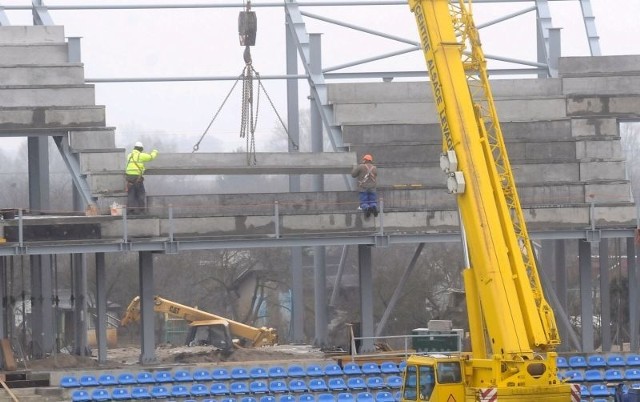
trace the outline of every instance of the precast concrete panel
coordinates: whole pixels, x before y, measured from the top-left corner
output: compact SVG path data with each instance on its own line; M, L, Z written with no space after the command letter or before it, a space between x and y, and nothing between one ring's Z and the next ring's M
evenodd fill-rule
M84 72L82 64L46 65L39 65L25 66L21 65L13 66L0 66L0 80L3 86L19 86L65 85L78 85L84 83Z
M605 160L620 159L624 159L624 153L623 153L620 139L606 139L598 141L591 140L587 141L577 141L575 144L576 151L575 156L577 160L587 160L600 159Z
M68 58L67 43L56 44L11 45L7 44L0 44L0 53L2 53L2 64L8 65L51 64L66 63Z
M559 63L559 73L560 77L580 75L588 76L589 75L601 75L605 74L614 75L623 75L629 73L638 74L638 65L640 65L640 56L636 55L618 55L616 56L582 57L561 57Z
M63 26L39 25L35 25L31 26L4 26L0 27L0 44L31 44L54 43L64 43L65 39Z
M113 151L105 152L84 152L79 154L79 158L80 168L83 173L88 174L95 172L99 172L103 171L108 172L118 171L125 172L126 162L125 150L123 149L114 148Z
M72 86L59 87L48 86L36 87L32 86L26 87L0 87L0 107L19 107L28 106L32 107L55 106L81 106L95 104L95 94L93 85Z
M625 169L625 160L619 161L592 161L579 163L580 171L579 181L586 182L601 180L625 180L627 175Z
M574 118L570 120L572 136L576 138L593 137L602 137L619 138L619 133L617 119L614 117L602 116L604 117Z
M110 129L106 129L100 130L99 129L86 131L73 131L69 132L69 144L72 151L75 152L82 150L111 149L115 149L115 136L114 129Z

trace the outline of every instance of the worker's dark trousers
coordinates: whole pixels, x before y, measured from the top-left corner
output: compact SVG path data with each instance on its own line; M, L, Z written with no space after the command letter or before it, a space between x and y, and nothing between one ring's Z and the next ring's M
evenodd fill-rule
M127 212L129 215L142 214L146 213L146 193L144 185L144 178L141 176L136 176L126 175L127 203Z

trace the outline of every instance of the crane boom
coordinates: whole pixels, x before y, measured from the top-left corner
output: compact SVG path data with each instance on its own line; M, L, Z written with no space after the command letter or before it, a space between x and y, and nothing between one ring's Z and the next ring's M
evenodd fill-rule
M486 63L478 33L473 20L470 0L407 0L415 17L443 136L442 168L447 176L447 187L457 198L467 265L463 271L467 302L472 351L469 356L441 357L412 356L408 359L402 400L527 400L569 401L579 396L577 388L558 380L555 348L560 342L554 314L544 296L531 243L517 193L489 83Z

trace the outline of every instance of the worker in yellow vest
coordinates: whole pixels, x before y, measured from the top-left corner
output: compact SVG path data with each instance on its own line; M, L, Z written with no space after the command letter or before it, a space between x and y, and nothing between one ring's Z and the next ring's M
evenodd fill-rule
M126 178L127 204L128 214L133 215L146 213L146 191L144 185L144 176L145 168L144 163L154 160L159 152L155 149L148 153L143 153L143 144L139 141L135 143L133 151L128 156L125 174Z

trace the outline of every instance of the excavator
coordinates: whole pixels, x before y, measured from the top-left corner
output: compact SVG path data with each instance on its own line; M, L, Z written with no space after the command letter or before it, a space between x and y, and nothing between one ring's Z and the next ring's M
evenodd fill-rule
M474 401L580 401L579 388L558 379L556 360L560 340L554 314L543 293L533 248L527 230L489 84L486 62L477 29L473 21L470 0L408 0L409 8L415 17L443 137L443 151L440 158L440 165L445 174L448 192L456 196L460 220L465 264L463 273L472 351L455 355L413 355L408 358L402 386L402 401Z
M183 319L189 322L190 327L185 344L193 346L204 345L212 345L226 352L231 352L234 348L270 346L277 344L277 333L275 329L263 327L257 328L188 306L154 295L154 312L167 314L172 317ZM140 318L140 297L136 296L129 305L120 323L121 326L126 326L132 322L137 322Z

